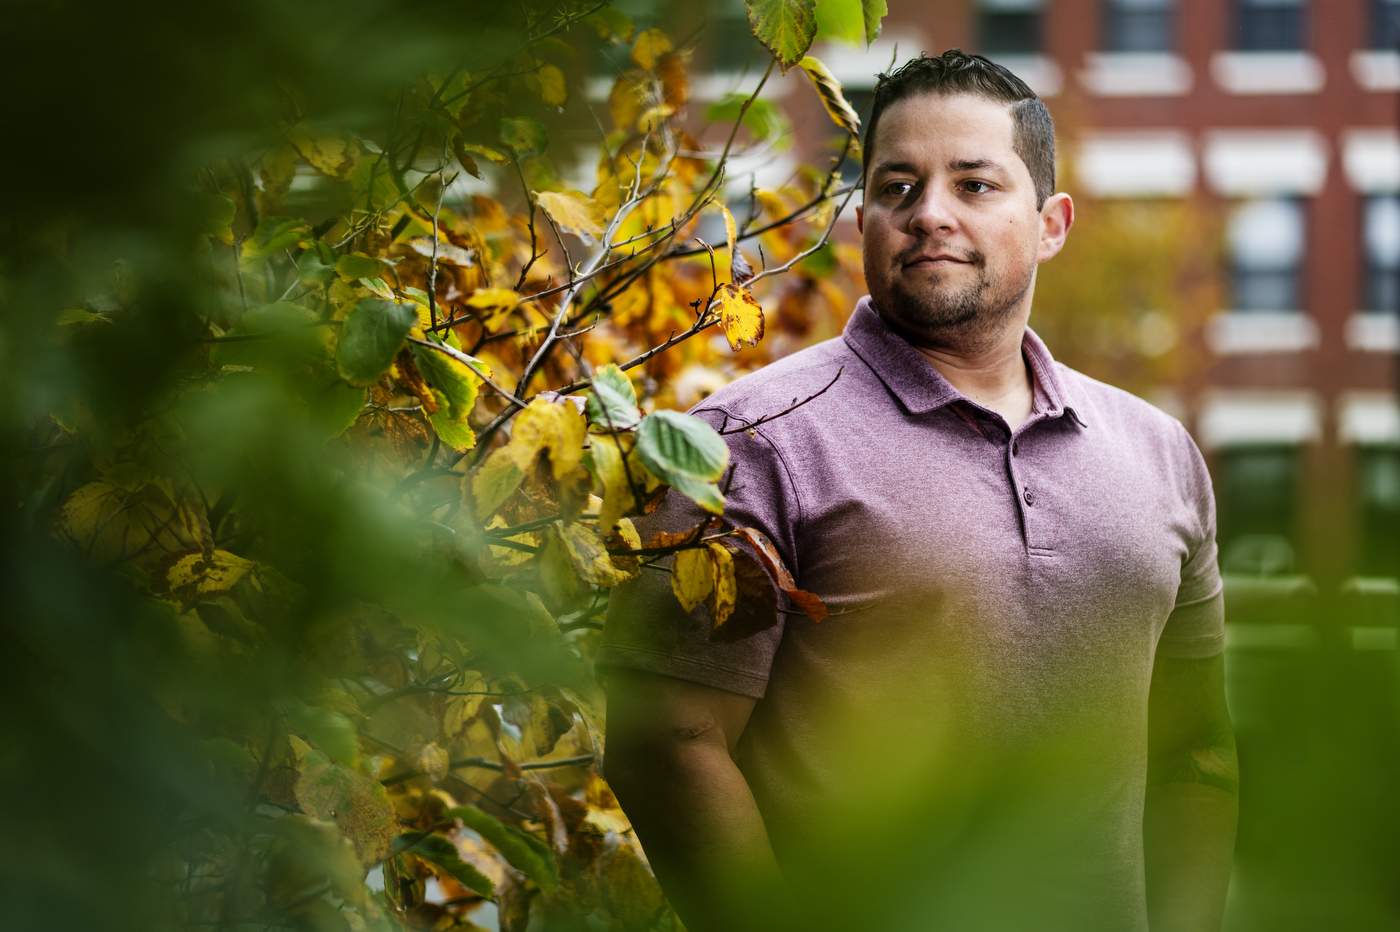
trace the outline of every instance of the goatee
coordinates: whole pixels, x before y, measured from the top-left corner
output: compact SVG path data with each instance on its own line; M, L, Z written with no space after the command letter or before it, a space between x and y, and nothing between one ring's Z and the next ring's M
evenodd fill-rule
M876 308L892 326L914 342L934 348L946 348L966 352L977 352L997 342L1033 280L1035 267L1033 263L1021 274L988 276L985 255L973 250L964 260L979 273L974 281L958 290L948 286L948 272L937 272L925 279L917 290L911 288L903 273L905 264L925 249L913 249L893 257L888 291Z

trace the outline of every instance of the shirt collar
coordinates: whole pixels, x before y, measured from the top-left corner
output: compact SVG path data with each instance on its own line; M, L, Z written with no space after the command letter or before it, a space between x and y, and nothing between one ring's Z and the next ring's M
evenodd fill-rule
M925 413L955 401L969 401L955 388L908 342L888 327L873 308L869 295L861 298L843 333L844 339L851 348L875 373L906 410L913 414ZM1032 371L1035 396L1035 414L1033 418L1057 418L1067 413L1081 426L1086 426L1071 398L1049 351L1035 333L1028 326L1021 346Z

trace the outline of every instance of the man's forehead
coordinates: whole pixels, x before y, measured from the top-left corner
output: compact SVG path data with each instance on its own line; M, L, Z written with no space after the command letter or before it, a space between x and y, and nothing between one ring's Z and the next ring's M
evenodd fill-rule
M875 157L872 171L889 170L892 165L941 163L953 171L1007 168L1019 158L1014 152L1014 124L1008 104L972 94L920 94L896 101L883 111L876 126L874 143Z

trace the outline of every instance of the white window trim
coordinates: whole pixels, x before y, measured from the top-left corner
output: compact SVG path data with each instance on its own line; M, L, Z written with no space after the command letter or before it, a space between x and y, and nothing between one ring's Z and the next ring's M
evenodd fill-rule
M1222 51L1214 54L1210 66L1212 76L1219 87L1228 93L1238 95L1292 95L1321 93L1326 83L1326 70L1320 59L1310 53L1301 51Z
M1189 94L1194 84L1194 72L1186 60L1172 53L1148 52L1096 52L1087 54L1085 58L1086 67L1078 72L1077 78L1081 86L1094 95L1105 97L1171 97Z
M1297 445L1319 441L1322 434L1322 406L1315 393L1303 391L1222 390L1208 393L1199 410L1196 423L1196 436L1203 449L1219 449L1244 446L1273 445Z
M1217 315L1207 322L1206 341L1211 351L1220 356L1258 354L1295 353L1318 349L1320 336L1315 319L1301 311L1226 311Z

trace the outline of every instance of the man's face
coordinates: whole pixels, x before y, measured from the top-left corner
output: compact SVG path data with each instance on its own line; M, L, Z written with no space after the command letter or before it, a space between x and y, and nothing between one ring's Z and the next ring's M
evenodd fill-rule
M969 95L920 95L898 101L882 113L866 183L864 203L857 216L863 239L865 277L876 310L897 330L921 346L962 352L979 352L996 342L1010 321L1028 315L1037 263L1057 253L1069 223L1055 236L1056 217L1042 217L1042 213L1063 214L1068 199L1059 194L1038 211L1030 171L1013 149L1013 122L1008 105Z

